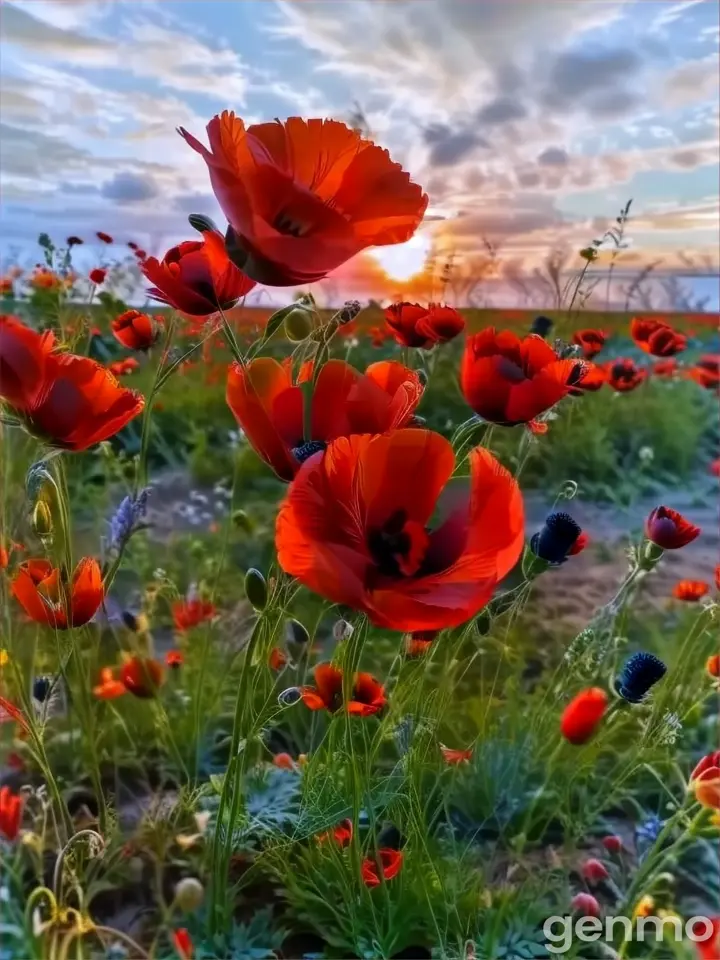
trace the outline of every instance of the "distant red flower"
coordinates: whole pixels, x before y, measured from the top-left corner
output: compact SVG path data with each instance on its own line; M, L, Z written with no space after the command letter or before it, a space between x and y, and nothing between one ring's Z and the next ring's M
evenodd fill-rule
M172 932L172 937L173 945L177 953L181 960L192 960L193 954L193 946L191 938L187 930L182 927Z
M351 819L345 819L330 831L326 831L317 835L316 839L318 843L324 843L331 839L341 847L346 847L351 843L353 835L353 825Z
M104 700L110 700L115 699L126 694L127 690L124 684L119 680L115 679L112 667L106 667L101 670L99 684L93 688L93 694L96 698Z
M588 893L581 892L575 895L571 901L571 907L574 912L583 916L595 917L599 917L601 913L600 905L596 898Z
M716 588L720 591L720 564L715 566L714 575L714 580Z
M449 441L431 431L414 428L377 436L355 436L331 442L323 457L306 460L289 489L276 520L276 545L281 569L327 599L365 612L374 625L401 631L438 630L465 622L487 604L497 584L515 565L525 541L522 499L516 481L488 451L478 448L470 453L470 479L453 486L454 496L431 529L427 529L442 491L454 471L455 457Z
M437 343L446 343L458 336L465 329L465 321L461 313L456 309L447 305L431 303L427 309L426 316L419 321L418 326L419 333L427 332Z
M652 355L662 357L671 357L687 348L687 338L682 334L676 331L668 324L663 321L650 317L637 317L632 319L630 327L630 334L635 343L644 351Z
M388 336L387 331L379 326L373 326L367 331L371 339L371 345L375 348L379 348L383 346Z
M653 365L653 374L658 377L665 377L669 378L673 377L678 370L678 362L673 356L664 360L660 360Z
M175 602L172 606L172 612L175 628L180 632L186 632L204 622L213 618L216 614L217 610L213 603L193 597Z
M177 669L183 666L184 662L184 658L183 654L180 650L172 649L165 653L165 662L166 666L172 669Z
M0 790L0 833L7 841L12 842L17 838L19 832L24 802L23 797L12 792L8 786L3 786Z
M302 687L302 700L309 709L314 711L326 709L333 714L343 707L343 671L327 663L316 665L314 672L315 686ZM350 700L345 707L349 714L361 716L369 716L377 713L383 709L387 703L382 685L368 673L358 673L354 679Z
M0 724L11 722L17 722L24 732L28 732L30 728L28 723L21 709L5 698L0 695Z
M271 651L269 656L268 663L270 669L277 671L281 670L287 662L287 656L279 647L274 647Z
M206 160L215 197L230 224L237 257L245 272L258 282L275 286L299 286L320 280L366 247L401 243L411 238L422 220L429 198L384 150L339 121L291 117L286 122L257 123L246 128L242 120L227 111L212 119L207 127L210 150L181 127L180 132L190 146Z
M129 357L121 360L112 362L108 365L108 369L113 376L118 377L125 376L131 373L139 367L139 362L133 357Z
M114 242L113 237L106 233L99 230L96 234L97 238L104 243L108 244L112 244Z
M417 325L427 317L427 308L415 303L403 302L397 302L386 307L384 313L387 330L401 346L420 348L429 348L437 341L428 330L420 331Z
M706 662L706 670L709 675L714 678L720 678L720 654L714 654L709 656Z
M573 396L581 396L588 392L594 392L600 389L607 381L607 374L605 368L592 362L586 361L584 371L577 383L568 390L569 394Z
M606 381L611 388L618 392L630 392L642 384L647 379L647 372L644 368L638 367L631 358L618 358L617 360L611 361L605 366Z
M594 734L606 711L608 703L608 697L605 691L600 688L594 687L583 690L572 699L563 712L560 726L563 737L571 743L577 745L585 744Z
M127 691L139 698L145 699L154 697L164 680L163 666L155 659L133 656L124 662L120 668L120 679Z
M434 639L437 635L438 631L416 631L405 636L405 651L407 656L412 659L421 657L428 653Z
M91 282L97 285L102 285L106 278L107 270L103 268L96 268L91 270L89 274L89 278Z
M51 334L40 336L11 318L0 318L0 394L19 415L28 431L52 446L67 450L81 451L111 437L142 411L144 400L139 394L121 387L111 373L95 360L82 356L52 352L53 342Z
M702 940L696 939L695 944L698 956L698 960L717 960L720 956L720 916L712 918L707 918L711 926L711 930L708 937ZM696 937L705 935L708 931L706 925L694 924L695 928L694 932Z
M447 765L457 765L461 763L469 762L473 754L473 749L471 748L465 750L449 748L442 745L440 748L443 759Z
M134 309L130 309L122 313L112 320L111 329L114 336L122 345L132 350L148 350L156 341L162 329L162 325L156 318Z
M584 879L591 883L596 883L609 878L609 872L605 865L600 860L593 858L589 858L581 865L581 872Z
M227 401L236 419L259 456L269 464L281 479L292 480L305 457L322 449L327 442L355 434L378 434L407 425L423 394L423 386L417 374L397 362L384 361L370 365L364 375L340 359L329 360L321 369L313 390L310 436L304 437L304 397L300 384L312 378L312 366L306 363L300 370L297 382L293 383L290 361L281 362L269 357L260 357L241 367L233 363L228 376Z
M54 568L48 559L34 559L21 563L12 582L12 593L32 621L62 630L83 625L89 622L97 611L104 597L104 592L100 567L96 560L86 557L77 564L70 583L65 582L65 578L59 568Z
M570 389L580 383L584 370L584 362L571 359L560 359L549 344L539 336L532 334L522 339L510 331L497 331L492 327L467 338L461 365L460 378L461 388L467 403L482 419L502 425L511 426L532 421L569 393Z
M645 530L646 537L653 543L663 549L678 549L685 546L697 538L701 531L700 527L693 524L677 511L665 506L659 506L651 511L646 521Z
M9 564L9 553L7 549L4 545L0 544L0 570L3 570L7 568Z
M255 286L255 281L251 280L229 260L221 234L213 231L204 231L202 241L185 241L167 251L161 262L151 256L141 261L141 271L154 286L147 291L151 298L166 303L192 318L203 320L220 310L229 309Z
M403 855L402 851L388 848L384 848L377 851L377 858L369 857L363 860L361 866L361 877L365 885L370 888L379 886L382 881L387 881L395 877L399 872L403 863Z
M673 589L672 594L675 599L687 602L695 602L699 600L709 592L709 585L703 581L685 579L676 583Z
M597 329L583 329L574 333L572 339L572 343L581 347L585 359L592 360L603 348L608 338L607 332Z
M693 380L705 389L717 390L720 385L720 355L707 354L701 357L697 363L686 372L686 376Z
M715 476L720 478L720 456L710 463L709 468L709 473Z
M617 835L608 835L603 837L601 842L604 848L611 853L618 853L622 852L624 845L621 837Z
M290 755L284 751L273 756L273 764L280 769L293 770L295 769L295 763Z

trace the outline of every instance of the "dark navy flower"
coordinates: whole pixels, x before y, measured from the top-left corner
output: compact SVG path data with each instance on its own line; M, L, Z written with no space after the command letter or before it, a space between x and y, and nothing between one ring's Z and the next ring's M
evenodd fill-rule
M310 441L292 449L292 454L299 463L303 463L313 455L318 452L323 451L327 445L324 441Z
M128 495L122 500L115 513L110 520L110 548L122 549L135 531L140 528L144 521L147 513L147 504L151 488L144 488L135 499Z
M582 533L581 527L569 514L562 512L556 512L548 515L542 529L533 535L530 546L534 554L549 563L556 564L563 563L571 553Z
M654 684L661 680L667 670L666 665L657 657L652 654L644 652L639 652L632 655L625 663L615 681L615 688L619 696L631 703L638 703L642 701Z
M530 332L546 339L554 324L553 320L541 314L534 319L531 325Z

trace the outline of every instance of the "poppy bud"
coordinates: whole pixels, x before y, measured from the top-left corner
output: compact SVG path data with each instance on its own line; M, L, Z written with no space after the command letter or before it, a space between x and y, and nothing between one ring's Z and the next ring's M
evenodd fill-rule
M350 638L354 631L353 625L342 619L340 619L333 624L332 634L335 641L340 642Z
M42 540L46 539L51 537L53 529L52 515L48 504L43 500L38 500L34 507L32 519L32 528L34 533Z
M356 318L363 308L359 300L347 300L337 315L338 322L342 325L349 323Z
M709 657L706 663L706 668L707 672L711 677L720 678L720 655L714 654Z
M296 343L304 341L311 333L313 328L312 317L308 310L302 307L295 307L285 316L284 323L284 328L287 339Z
M539 335L545 339L553 328L553 321L549 318L543 315L540 315L535 318L531 324L530 331L533 334Z
M654 684L661 680L667 670L666 665L658 658L652 654L644 652L639 652L632 655L625 663L615 681L615 689L620 697L630 703L637 703L641 702Z
M569 514L562 512L556 512L548 515L543 528L538 533L534 534L531 540L531 550L537 556L551 564L562 564L570 554L582 533L581 527Z
M665 506L659 506L649 513L646 523L645 532L649 541L662 549L679 549L693 541L701 532L700 528L689 522L679 512Z
M581 872L583 877L587 882L596 883L605 880L609 878L609 872L603 863L599 859L591 858L582 863Z
M564 738L575 745L585 744L594 734L607 709L608 699L606 692L600 688L594 687L580 691L566 707L561 717L561 732Z
M174 897L174 901L181 911L185 913L190 913L195 911L202 905L204 898L204 887L198 879L192 877L188 877L179 881L175 888Z
M282 706L290 706L296 703L301 699L302 695L301 689L298 687L291 687L282 691L278 696L278 703Z
M294 619L289 619L286 624L286 630L288 642L304 645L308 643L309 639L309 633L303 624Z
M255 610L260 611L264 610L267 605L268 597L267 583L264 577L260 571L254 568L250 568L246 574L244 583L246 595L251 604Z
M623 842L620 836L614 835L607 835L601 841L604 848L611 853L620 853L623 849Z
M102 285L105 280L107 272L105 268L96 268L90 271L89 278L92 283L96 285Z
M245 510L237 509L232 514L231 520L235 527L242 530L247 533L252 532L253 524L249 516Z
M220 232L211 218L203 214L190 214L188 217L188 221L191 227L201 234L210 231L216 233Z
M586 893L579 893L571 899L571 907L574 912L586 916L595 917L599 917L601 911L600 906L596 898L590 894Z

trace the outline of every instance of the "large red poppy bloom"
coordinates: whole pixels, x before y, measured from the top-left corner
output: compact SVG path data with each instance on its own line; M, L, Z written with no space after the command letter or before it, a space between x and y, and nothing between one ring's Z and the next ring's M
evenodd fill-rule
M226 111L212 119L207 127L210 150L181 127L179 133L207 162L213 191L232 229L231 244L238 249L232 254L244 271L257 282L277 286L301 285L319 280L367 247L400 243L412 238L424 214L429 199L420 186L411 182L409 174L391 160L387 151L365 139L340 121L293 118L246 127L234 113Z
M19 565L18 571L12 583L12 592L31 620L60 629L82 626L90 621L97 611L103 599L104 593L100 568L96 560L91 558L83 558L76 567L71 582L63 585L60 570L44 559L29 560Z
M396 876L402 867L404 852L390 848L378 849L377 858L369 857L363 860L361 866L361 876L365 885L369 887L379 886L382 880L387 881Z
M685 335L676 331L668 324L658 319L650 317L636 317L631 320L630 334L637 346L647 353L660 357L671 357L687 348L687 339Z
M280 567L326 599L363 611L375 625L406 632L444 629L467 621L487 603L499 581L514 567L524 544L523 502L516 481L486 450L478 449L470 454L471 477L448 486L441 500L438 523L429 526L441 493L451 477L456 462L450 442L434 432L414 428L377 436L355 436L331 442L323 454L315 454L303 464L277 514L276 543Z
M643 383L647 377L647 372L644 368L638 367L634 360L630 358L619 358L613 361L608 362L605 368L606 381L611 388L618 392L629 392L635 389Z
M190 317L204 319L222 309L229 309L255 286L255 281L246 276L228 257L223 237L215 231L204 231L202 241L185 241L167 251L161 262L152 256L143 260L140 266L143 273L154 286L148 290L149 296L156 300L166 303Z
M645 532L648 539L662 549L678 549L685 546L697 538L701 531L701 528L690 522L679 512L671 508L661 505L650 512L646 521Z
M402 346L428 349L438 343L448 342L463 331L466 323L460 312L446 305L432 304L428 307L403 301L391 304L384 310L386 327L392 337Z
M468 338L462 360L460 375L461 388L467 402L477 414L487 421L508 426L530 422L569 393L570 389L581 381L584 370L584 362L572 359L560 359L550 345L538 335L530 335L522 339L510 331L497 331L493 328L488 328Z
M33 405L37 400L45 385L45 366L55 346L55 338L52 332L39 333L26 326L18 317L7 315L0 315L0 396L18 411L23 411Z
M156 318L135 309L129 309L112 320L111 329L114 336L123 346L133 350L147 350L155 343L162 329L162 325Z
M423 386L417 374L397 362L383 361L370 365L364 375L341 360L330 360L321 369L313 390L310 437L304 437L304 396L300 384L312 378L312 364L304 364L294 385L290 361L282 362L263 356L242 367L234 363L228 375L227 401L237 421L260 457L267 462L281 479L292 480L305 456L338 437L367 433L381 433L407 425L422 396Z
M309 709L314 711L326 709L333 714L343 707L343 671L327 663L315 666L314 673L315 686L306 686L301 689L302 700ZM384 708L387 702L383 686L368 673L359 673L354 677L351 698L347 704L346 709L349 714L361 716L371 716Z

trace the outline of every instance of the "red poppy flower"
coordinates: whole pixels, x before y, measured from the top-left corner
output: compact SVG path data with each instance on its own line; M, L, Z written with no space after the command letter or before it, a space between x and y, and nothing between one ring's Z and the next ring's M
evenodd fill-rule
M0 790L0 833L7 841L12 842L17 838L19 832L24 802L23 797L12 792L8 786L3 786Z
M7 549L4 545L0 544L0 570L3 570L7 568L9 564L9 553Z
M139 367L138 361L134 357L129 357L122 360L113 362L108 365L108 369L113 376L118 377L127 375L131 373Z
M295 769L295 763L290 755L284 751L273 756L273 764L280 769L293 770Z
M647 377L647 372L644 368L638 367L631 358L620 358L608 363L605 368L606 376L606 381L611 388L618 392L629 392L637 388Z
M156 341L163 327L156 318L134 309L130 309L122 313L112 320L111 329L114 336L122 345L132 350L148 350Z
M695 943L699 960L717 960L720 956L720 917L706 918L710 925L709 931L707 923L703 923L701 928L699 923L694 925ZM704 940L696 939L703 936Z
M564 738L573 744L580 745L586 743L593 735L604 715L608 704L608 696L603 689L595 687L583 690L568 704L563 712L561 720L561 732Z
M693 524L677 511L665 506L659 506L651 511L646 521L645 534L651 542L663 549L678 549L685 546L697 538L701 531L699 527Z
M89 278L92 283L98 285L102 285L106 278L107 270L103 268L96 268L91 270L89 274Z
M405 650L407 657L413 659L422 657L429 652L433 641L437 635L439 631L416 631L406 636L405 641Z
M99 363L87 357L59 353L43 354L22 353L14 339L7 353L3 342L3 379L0 395L9 399L6 389L19 401L19 405L11 404L22 419L28 431L52 446L67 450L81 451L111 437L142 411L145 401L138 393L121 387L111 373ZM4 375L6 366L10 373L6 386Z
M172 649L166 652L165 657L165 665L172 669L177 669L184 665L184 658L183 653L179 650Z
M188 932L184 927L173 931L172 936L173 945L177 953L181 960L192 960L193 954L193 946L191 938Z
M425 316L418 323L417 328L419 333L427 333L436 343L446 343L458 336L465 329L465 321L459 311L447 305L435 304L430 303Z
M428 348L434 345L436 339L429 328L419 330L419 324L427 317L428 309L418 304L403 301L391 304L384 311L387 332L402 346L417 348Z
M314 711L325 709L334 714L343 707L343 671L326 663L317 665L314 670L315 687L307 686L301 689L302 700L308 708ZM351 698L346 707L348 713L361 716L370 716L382 710L387 703L382 685L367 673L357 673L354 679Z
M369 433L381 433L407 425L422 395L423 387L417 374L397 362L383 361L369 366L364 375L341 360L330 360L321 369L313 390L310 436L304 437L304 396L299 384L312 378L312 366L306 363L299 373L297 384L293 384L290 360L283 363L268 357L260 357L243 367L233 363L228 376L227 401L237 421L260 457L269 464L281 479L292 480L305 456L338 437Z
M584 357L589 360L593 359L603 348L608 338L608 334L604 331L596 329L585 329L575 332L572 338L572 343L581 347Z
M714 575L714 580L716 588L720 591L720 564L715 566Z
M277 286L293 286L316 282L367 247L400 243L411 239L422 219L429 200L420 186L411 182L409 175L390 159L389 153L337 120L290 118L286 120L248 126L231 112L224 111L207 125L210 150L181 127L179 133L207 162L213 191L233 231L239 265L257 282Z
M175 628L180 632L186 632L204 622L213 618L216 614L217 610L213 603L193 597L175 602L172 606L172 612Z
M606 866L599 860L595 858L589 858L581 865L581 873L584 879L591 883L597 883L609 878L609 872Z
M109 244L113 244L113 237L106 233L101 231L97 231L96 234L97 238L104 243Z
M663 321L649 317L637 317L632 319L630 327L630 334L635 343L644 351L652 355L662 357L671 357L687 348L687 338Z
M608 835L603 837L601 842L604 848L610 853L618 853L622 852L624 845L621 837L617 835Z
M583 916L594 917L600 917L601 911L600 905L597 899L590 894L582 892L575 895L571 901L571 907L574 912Z
M124 695L127 691L126 687L120 680L116 680L114 676L114 670L110 667L106 667L101 670L99 684L93 688L93 694L96 698L104 700L112 700Z
M673 357L656 362L653 366L653 374L658 377L673 377L678 370L678 361Z
M540 336L532 334L522 339L510 331L497 331L493 328L488 328L468 338L462 360L460 376L461 388L467 402L474 411L485 420L507 426L530 422L565 396L581 380L585 363L571 359L560 359L552 348Z
M594 392L600 389L607 380L607 375L605 369L601 366L590 362L586 362L584 371L576 385L570 388L568 392L573 396L581 396L588 392Z
M19 412L32 406L46 387L45 372L46 365L55 345L55 335L50 331L40 334L23 324L18 317L7 315L0 315L0 396Z
M331 442L324 454L307 459L291 486L277 517L276 542L280 567L325 598L364 612L374 625L402 631L438 630L467 621L488 602L498 582L514 567L524 544L523 502L516 481L487 450L477 449L470 454L471 477L450 486L442 500L444 518L431 530L427 529L441 492L453 473L455 458L450 442L431 431L413 428L379 436L356 436Z
M720 749L703 757L696 766L690 775L689 786L694 791L697 801L704 806L720 810Z
M351 819L345 819L340 823L331 831L326 831L317 835L316 839L318 843L324 843L331 839L341 847L346 847L351 843L353 835L353 825Z
M139 698L147 699L155 696L164 680L163 666L154 659L135 656L125 660L120 669L120 679L127 691Z
M403 851L385 848L379 850L376 858L367 857L363 860L361 866L361 878L366 886L372 888L380 885L381 881L387 881L398 875L403 863Z
M706 582L686 579L678 582L674 587L672 593L673 597L679 600L689 602L695 602L699 600L709 592L709 586Z
M276 671L281 670L287 662L287 655L279 648L276 647L271 650L268 661L269 668Z
M687 371L686 376L694 381L704 388L709 389L717 390L720 385L720 355L707 354L701 357L699 361L691 368Z
M386 330L378 326L373 326L367 331L371 339L371 345L375 348L379 348L383 346L389 335Z
M714 654L709 656L706 662L706 670L709 675L714 678L720 678L720 654Z
M229 260L222 235L214 231L204 231L202 241L185 241L167 251L161 262L151 256L140 263L143 274L154 286L148 290L148 295L155 300L166 303L190 317L203 320L221 310L229 309L255 286L255 281L250 279Z
M29 560L20 564L12 583L12 593L32 620L61 630L81 626L89 622L97 611L104 597L101 570L96 560L86 557L77 564L70 584L59 568L54 568L48 560L42 559Z
M710 474L716 477L720 478L720 456L710 463L708 470Z
M458 765L461 763L469 762L472 757L473 752L472 748L466 750L449 748L442 745L440 748L443 759L447 765Z

